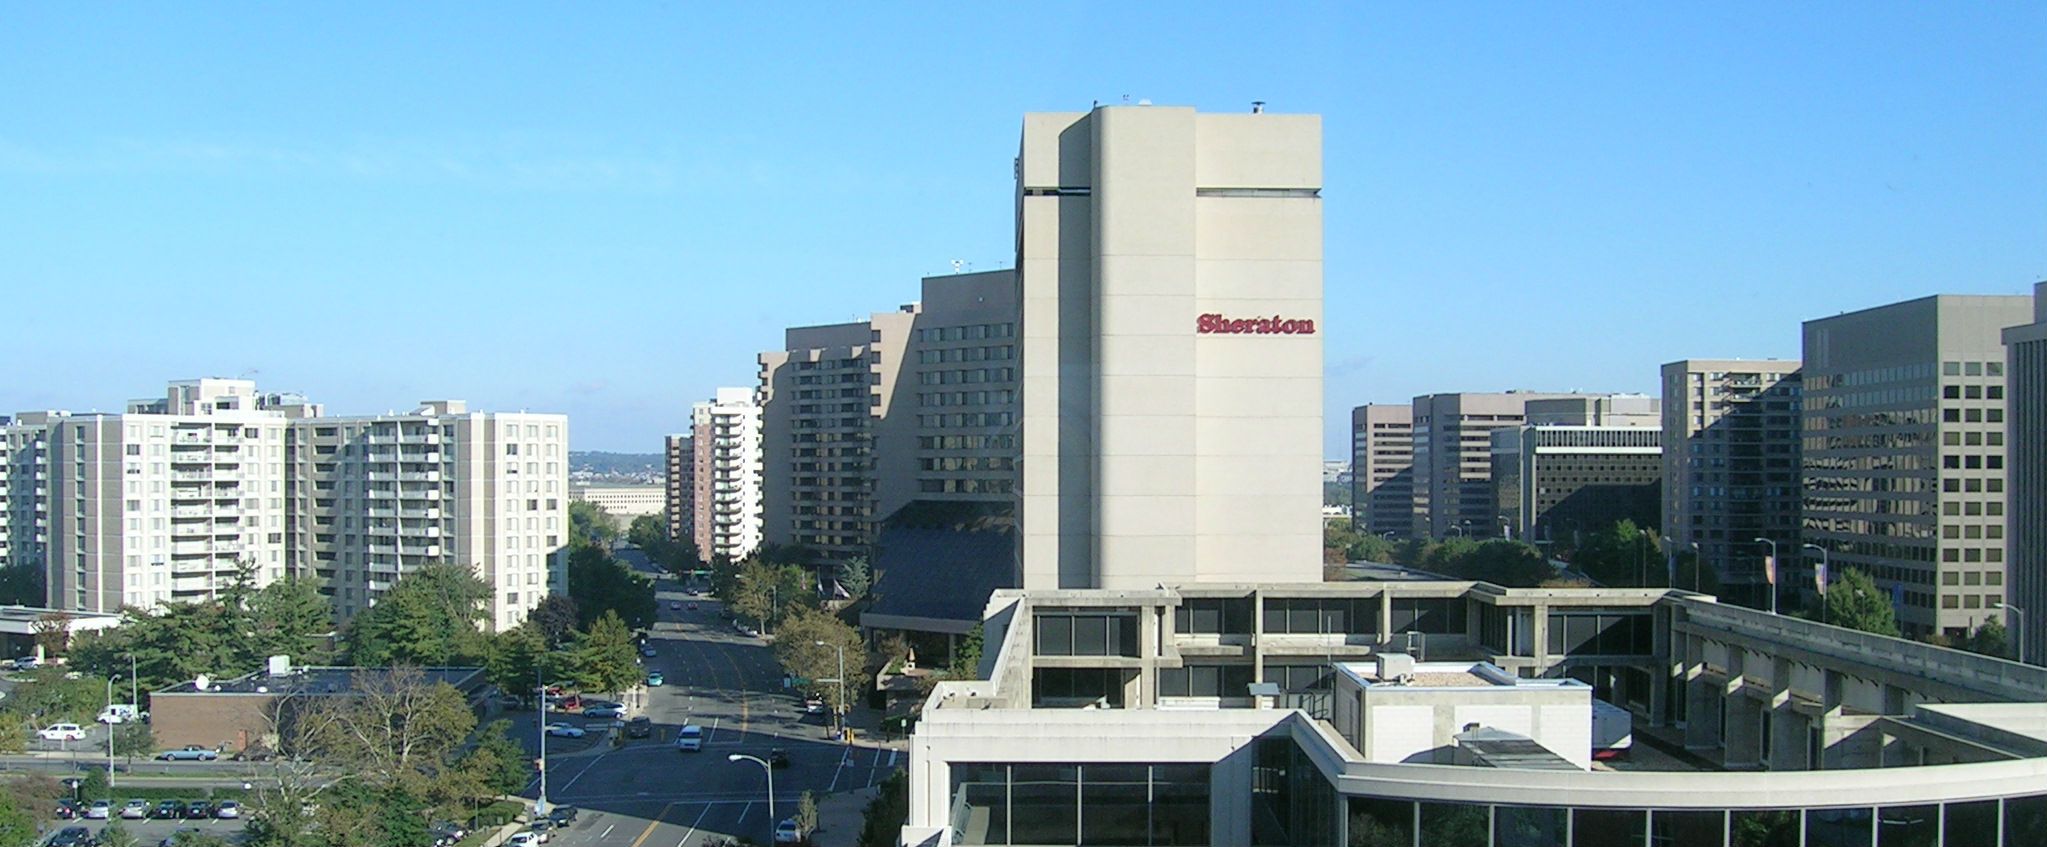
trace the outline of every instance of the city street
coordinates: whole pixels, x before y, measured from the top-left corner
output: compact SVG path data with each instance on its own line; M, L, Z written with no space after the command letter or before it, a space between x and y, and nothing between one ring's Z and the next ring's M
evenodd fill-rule
M785 690L765 640L737 633L712 599L688 596L669 579L661 582L659 619L648 640L657 655L644 661L648 669L663 672L667 683L625 698L633 714L652 718L653 735L617 746L601 735L611 721L552 714L549 719L589 726L585 739L549 738L548 801L580 808L578 822L549 843L554 846L691 847L717 836L746 836L767 844L774 819L792 816L803 791L824 793L870 786L902 764L898 751L843 746L829 740L825 715L804 715L799 691ZM786 751L790 765L774 770L775 818L769 816L764 768L749 761L727 761L735 753L767 758L773 749ZM674 746L675 734L686 723L704 727L704 750L683 753ZM523 712L515 717L533 745L534 716ZM643 558L620 557L646 572L653 568ZM537 783L525 796L537 797Z

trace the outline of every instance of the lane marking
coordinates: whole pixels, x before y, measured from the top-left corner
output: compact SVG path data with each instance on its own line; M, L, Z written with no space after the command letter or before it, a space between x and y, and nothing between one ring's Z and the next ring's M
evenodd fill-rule
M640 847L660 824L669 810L675 805L675 801L670 801L651 819L641 834L632 842L631 847Z
M610 753L601 753L591 759L580 771L558 790L562 792L566 793L570 787L586 773L597 763Z
M702 821L712 807L711 804L706 804L696 821L691 824L689 829L681 841L679 841L677 847L684 847L692 836L693 837Z
M735 821L735 825L743 823L753 804L753 801L746 801L741 813Z

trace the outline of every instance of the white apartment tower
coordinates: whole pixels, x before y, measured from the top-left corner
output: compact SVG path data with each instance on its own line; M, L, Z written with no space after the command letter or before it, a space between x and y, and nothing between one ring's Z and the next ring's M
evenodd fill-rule
M369 608L406 573L432 561L465 564L493 588L489 625L498 630L518 625L549 592L566 590L555 559L567 536L567 417L557 414L470 412L462 400L428 401L411 413L374 416L305 418L292 421L290 453L293 558L322 579L342 621Z
M707 560L719 555L735 562L752 554L762 544L762 409L751 388L718 388L710 401L697 402L692 408L692 439L695 488L693 534L700 556Z
M1142 589L1202 582L1319 581L1321 545L1322 310L1321 123L1316 115L1198 114L1191 108L1139 105L1026 115L1018 161L1018 265L1023 346L1018 522L1020 584L1027 589L1091 588Z
M47 435L50 520L47 566L51 604L58 609L111 613L129 605L148 608L166 602L208 599L230 583L242 563L252 566L259 585L286 572L284 450L287 420L282 412L260 408L253 382L229 378L172 382L164 399L132 402L125 414L82 414L53 420Z

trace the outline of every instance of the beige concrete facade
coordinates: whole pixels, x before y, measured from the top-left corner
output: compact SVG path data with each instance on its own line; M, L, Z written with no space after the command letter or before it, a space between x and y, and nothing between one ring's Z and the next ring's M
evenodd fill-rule
M1023 335L1019 577L1032 588L1129 587L1256 579L1319 580L1322 309L1321 132L1319 115L1198 114L1191 108L1139 106L1025 116L1018 170L1018 246Z
M1503 531L1492 481L1491 434L1494 430L1518 427L1525 423L1530 401L1583 399L1583 395L1508 392L1504 393L1460 393L1421 395L1413 399L1413 536L1423 538L1441 538L1450 536L1499 537Z
M624 523L630 523L634 518L644 516L662 516L666 511L667 488L662 485L572 485L570 489L571 500L588 502L601 508Z
M2027 611L2009 621L2027 662L2047 663L2047 631L2035 614L2047 615L2047 281L2035 286L2033 323L2004 330L2003 337L2007 349L2008 463L2010 474L2006 568L2008 584L2012 587L2010 602Z
M1902 629L1913 636L1966 634L1991 617L2004 618L1999 604L2005 602L2006 413L2003 330L2033 320L2032 297L1937 295L1804 323L1802 541L1827 548L1833 569L1852 567L1869 572L1880 589L1903 597L1897 615Z
M1696 545L1703 562L1720 576L1723 596L1756 608L1768 608L1769 593L1762 562L1770 547L1754 541L1760 537L1775 542L1783 566L1796 561L1799 541L1801 362L1793 360L1687 359L1661 366L1664 459L1661 532L1680 550ZM1779 586L1787 581L1780 570Z

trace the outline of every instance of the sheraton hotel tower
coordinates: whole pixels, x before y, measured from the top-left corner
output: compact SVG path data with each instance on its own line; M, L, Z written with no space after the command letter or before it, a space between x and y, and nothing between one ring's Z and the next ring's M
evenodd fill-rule
M1322 315L1321 124L1315 115L1197 113L1189 109L1141 105L1025 116L1016 173L1021 372L1017 590L996 591L986 606L980 679L939 683L912 738L910 816L900 838L907 845L1338 845L1694 847L1733 845L1979 846L2047 844L2047 669L1726 605L1707 595L1663 589L1517 589L1387 569L1356 581L1322 582L1319 511L1323 334L1364 325Z

